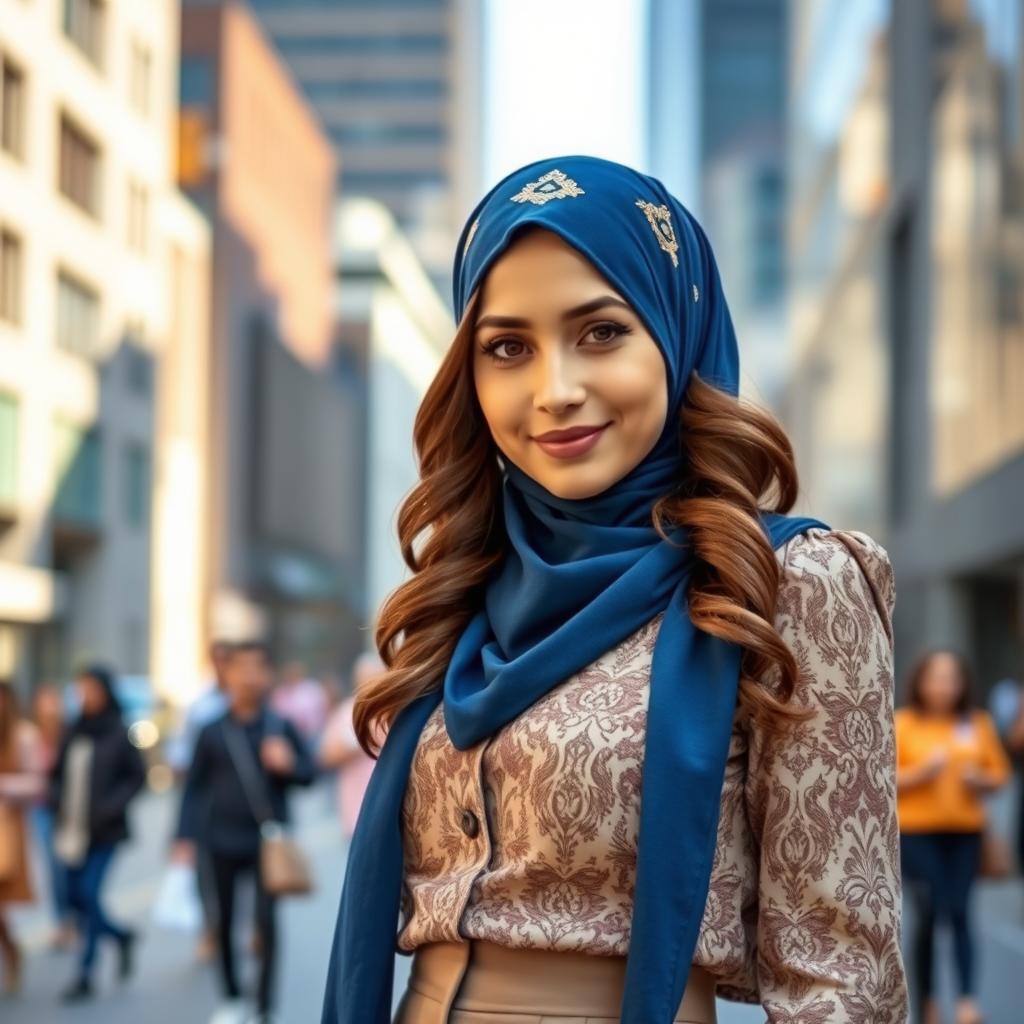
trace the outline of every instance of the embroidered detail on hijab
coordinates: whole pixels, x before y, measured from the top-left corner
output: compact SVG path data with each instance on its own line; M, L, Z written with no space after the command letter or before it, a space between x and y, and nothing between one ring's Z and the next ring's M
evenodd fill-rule
M473 222L468 232L463 248L463 254L467 251L479 227L480 221L478 216Z
M694 302L699 302L699 289L695 283L693 286L693 292Z
M553 199L574 198L585 194L584 190L572 179L557 169L552 169L535 181L526 184L518 193L511 197L512 202L522 203L526 202L536 205L543 205Z
M679 266L678 252L679 244L676 238L671 221L669 209L664 205L659 206L643 200L637 200L635 205L643 211L654 232L661 249L670 255L674 268Z

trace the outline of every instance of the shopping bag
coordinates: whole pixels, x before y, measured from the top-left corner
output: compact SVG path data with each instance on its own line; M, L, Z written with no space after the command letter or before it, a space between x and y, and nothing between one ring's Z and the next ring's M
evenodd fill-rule
M172 930L191 932L197 932L202 924L202 910L198 889L195 868L187 864L172 864L166 870L151 912L152 921L156 926Z

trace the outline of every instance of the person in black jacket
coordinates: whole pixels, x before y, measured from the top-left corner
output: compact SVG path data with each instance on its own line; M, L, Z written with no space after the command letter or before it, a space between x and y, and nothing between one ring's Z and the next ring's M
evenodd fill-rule
M131 974L135 933L109 919L101 903L102 888L117 845L128 838L127 808L146 782L145 766L137 749L130 742L114 690L112 670L95 664L79 672L76 680L81 712L66 734L51 774L50 803L56 815L54 846L56 854L67 866L68 901L78 917L83 940L78 975L63 995L64 1002L75 1002L92 996L92 974L100 937L112 938L119 948L119 975L123 981Z
M275 900L263 887L260 871L261 822L268 820L284 823L288 821L287 790L291 785L309 785L315 777L315 763L294 727L265 706L272 674L266 647L254 641L233 645L222 666L229 702L228 712L203 728L198 737L184 788L174 858L182 862L193 859L196 840L210 852L219 903L218 925L222 981L232 1015L242 1011L232 938L236 882L244 875L253 874L256 883L257 923L261 959L256 1020L269 1020L276 949Z

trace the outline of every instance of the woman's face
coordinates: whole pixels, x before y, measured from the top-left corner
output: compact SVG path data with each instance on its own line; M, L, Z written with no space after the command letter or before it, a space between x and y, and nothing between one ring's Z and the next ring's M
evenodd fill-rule
M581 254L550 232L537 229L519 238L490 269L482 290L473 347L473 370L477 397L495 442L504 456L557 497L581 500L603 492L631 471L652 450L664 427L667 411L666 369L660 350L636 313Z
M947 714L953 711L959 701L963 688L963 683L957 659L948 653L940 653L932 656L925 667L920 684L921 699L928 710L936 714Z

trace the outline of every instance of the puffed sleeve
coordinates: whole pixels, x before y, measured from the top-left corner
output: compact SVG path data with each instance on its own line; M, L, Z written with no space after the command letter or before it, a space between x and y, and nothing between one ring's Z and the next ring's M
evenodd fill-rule
M813 717L774 736L755 725L751 727L746 797L752 832L759 841L757 968L760 998L770 1024L904 1024L908 1019L908 994L900 946L901 887L896 806L891 617L894 600L893 574L886 552L865 534L817 529L791 540L781 554L783 575L775 624L797 659L800 679L793 700L814 710Z

